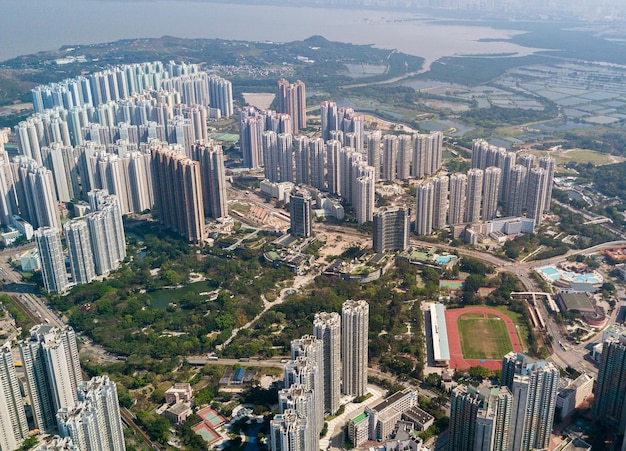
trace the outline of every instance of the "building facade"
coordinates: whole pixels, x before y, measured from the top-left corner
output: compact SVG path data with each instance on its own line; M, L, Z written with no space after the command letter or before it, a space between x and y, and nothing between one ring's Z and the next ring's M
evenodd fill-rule
M342 391L345 395L356 396L361 396L367 393L368 338L369 316L369 306L367 302L363 300L347 300L342 307L342 350L341 354L342 360Z

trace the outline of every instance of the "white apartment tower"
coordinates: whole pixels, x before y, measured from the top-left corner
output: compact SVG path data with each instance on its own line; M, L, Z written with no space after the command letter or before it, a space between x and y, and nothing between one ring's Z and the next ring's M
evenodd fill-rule
M450 176L449 208L448 213L448 222L451 226L463 223L465 219L466 202L467 180L468 179L467 175L457 173Z
M446 220L448 208L449 177L445 175L440 175L432 179L433 189L433 209L432 228L435 230L443 229L446 225Z
M97 376L88 381L82 382L78 388L79 407L73 410L68 410L68 415L59 413L64 420L60 423L67 428L67 434L77 443L90 441L85 436L83 439L81 432L91 432L89 428L81 428L81 414L86 414L83 418L91 419L93 416L92 412L95 412L98 426L97 439L103 450L118 451L125 451L123 430L116 386L107 376Z
M121 213L117 196L108 194L105 190L94 190L89 193L90 204L92 212L87 215L87 219L89 227L92 249L96 271L97 275L104 275L117 268L126 257L126 245Z
M35 238L42 266L42 274L45 288L52 293L61 293L65 291L69 285L65 263L65 259L61 242L59 230L53 227L38 228L35 232Z
M95 279L96 275L88 223L86 219L78 219L80 220L71 221L64 224L64 230L70 263L71 272L74 284L81 284L88 283Z
M398 149L398 137L394 135L384 135L383 140L383 149L382 168L381 179L389 181L395 180L396 176L396 169Z
M499 189L501 182L501 177L502 171L499 167L491 166L484 169L484 175L482 207L482 212L481 219L485 221L493 220L496 216L499 193Z
M12 355L10 344L6 344L0 348L0 429L2 432L0 435L0 449L5 450L14 450L18 448L23 440L29 436L29 430L17 376Z
M311 185L317 189L324 190L326 185L325 184L326 178L325 171L326 151L325 142L320 138L309 141L309 155L311 163Z
M308 137L304 135L299 135L294 137L293 138L293 151L295 162L295 183L298 184L311 185L311 165L310 146L309 148L310 141Z
M315 315L313 324L315 337L322 341L324 366L324 409L327 414L333 414L340 408L341 384L341 319L339 314L335 312L330 313L324 312L320 312Z
M313 408L314 416L310 418L317 437L323 428L324 406L324 365L323 342L312 335L306 335L299 339L292 340L291 345L292 360L296 360L300 357L307 358L315 367L315 372L313 380L313 386L309 387L314 391L313 402Z
M543 213L546 209L545 206L548 178L548 173L546 169L539 167L534 167L529 170L528 177L527 210L527 217L535 219L535 225L540 225L542 222Z
M20 343L20 352L24 368L33 414L37 428L48 432L56 426L55 415L58 410L64 407L71 409L75 406L78 400L78 387L82 381L82 377L75 334L72 328L67 326L62 329L43 324L32 327L30 331L31 338Z
M211 141L204 144L195 144L192 148L192 158L200 163L200 168L202 180L203 203L205 216L216 218L222 218L228 216L225 169L224 167L222 146Z
M366 394L367 390L368 341L369 315L369 306L367 302L363 300L347 300L342 307L342 372L343 394L353 396L361 396Z
M319 448L319 432L317 432L312 420L316 418L315 405L315 391L307 388L299 384L293 384L287 389L280 390L278 394L279 400L278 399L280 413L284 413L288 411L294 411L301 419L306 422L306 442L314 449Z
M356 211L357 221L360 224L372 221L375 204L375 183L372 169L372 174L362 176L357 178L353 187L354 193L354 198L353 205Z
M465 222L471 223L478 222L480 218L483 187L483 169L473 168L468 171L467 176L467 200L465 214Z
M509 353L503 359L502 383L510 387L513 398L509 437L509 451L524 451L547 448L549 444L550 434L552 430L559 380L559 371L552 363L543 361L535 361L526 356Z
M295 410L289 409L284 412L275 416L270 423L270 447L271 451L309 451L317 449L319 445L310 443L310 435L307 429L307 419L303 418Z
M412 157L411 135L404 134L398 136L397 145L396 172L396 179L401 180L408 180L410 177L410 172Z
M540 167L546 170L547 174L546 188L544 204L544 213L547 213L550 209L551 202L552 198L553 182L555 169L555 160L551 157L545 156L540 158L539 163Z
M433 209L434 201L434 186L432 182L425 182L417 185L416 192L416 213L415 232L419 235L430 235L433 230L433 219L434 213Z

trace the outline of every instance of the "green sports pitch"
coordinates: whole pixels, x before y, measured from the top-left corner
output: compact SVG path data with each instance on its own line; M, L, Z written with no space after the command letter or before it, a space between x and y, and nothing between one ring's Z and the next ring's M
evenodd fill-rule
M483 317L479 318L469 312L468 314L460 316L457 320L457 325L460 337L462 351L464 359L477 359L496 360L501 358L513 349L505 321L492 315L488 318Z

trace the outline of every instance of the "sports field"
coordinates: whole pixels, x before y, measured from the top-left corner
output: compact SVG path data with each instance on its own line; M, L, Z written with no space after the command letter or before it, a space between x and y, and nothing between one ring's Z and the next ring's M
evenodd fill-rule
M499 317L495 315L489 314L488 317L477 318L475 313L467 313L457 318L457 325L459 332L463 357L467 359L501 359L504 355L513 350L506 323Z

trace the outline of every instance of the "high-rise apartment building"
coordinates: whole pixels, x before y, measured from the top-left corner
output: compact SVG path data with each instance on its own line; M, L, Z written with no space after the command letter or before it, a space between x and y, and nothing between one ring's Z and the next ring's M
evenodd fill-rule
M310 435L307 428L307 420L291 408L280 414L275 415L270 424L270 447L271 451L307 451L317 449L318 445L310 443Z
M405 250L409 245L409 225L410 217L409 210L404 207L383 207L373 214L373 248L375 252L380 253L391 251Z
M381 179L383 180L392 181L396 179L396 170L398 150L398 137L394 135L383 135L383 142L382 166Z
M433 209L432 228L436 230L443 229L446 225L446 221L448 209L449 179L449 177L445 175L440 175L432 179L433 189Z
M61 242L59 230L53 227L38 228L35 232L35 238L42 265L41 269L45 288L52 293L62 293L69 287L69 283L65 263L65 258Z
M312 222L312 206L313 200L309 193L304 189L297 189L291 194L290 201L290 233L294 236L309 237L313 235Z
M288 388L279 391L278 396L279 409L281 413L288 411L294 411L302 420L306 422L306 427L307 443L312 447L318 448L319 436L312 420L316 418L315 405L315 391L307 388L299 384L293 384Z
M330 313L324 312L316 314L314 320L314 336L322 341L323 355L324 367L323 365L324 377L324 412L333 415L340 407L341 385L341 319L338 313L334 312Z
M341 176L340 157L342 145L340 141L332 139L326 142L326 154L327 168L328 190L329 192L337 195L342 195L341 190Z
M88 222L85 218L77 220L70 221L64 224L64 230L69 258L72 277L75 284L81 284L88 283L94 280L96 275Z
M544 361L537 361L527 356L511 352L503 357L502 376L502 383L510 388L513 398L511 413L509 440L509 451L527 451L537 449L543 449L548 447L553 424L559 378L559 371L552 363Z
M76 446L70 437L66 437L62 438L57 436L48 441L36 449L36 451L81 451L79 447Z
M168 227L183 236L191 243L201 243L205 241L206 233L204 226L204 208L200 167L200 163L192 160L181 153L171 148L152 148L152 167L156 214L159 220Z
M411 135L403 134L398 136L397 141L396 171L395 178L399 180L408 180L410 177L410 171L412 160L412 154Z
M249 110L244 109L240 114L240 146L243 157L243 162L246 167L253 169L260 168L263 164L262 134L265 130L265 118L254 114L255 109Z
M18 449L24 439L29 436L29 430L17 376L11 350L10 345L6 344L0 348L0 432L0 449L5 450L13 450Z
M68 326L61 329L51 326L41 324L30 329L31 338L20 343L20 351L29 392L31 407L37 428L43 431L50 431L56 427L56 412L63 407L72 409L78 401L78 387L82 381L82 377L75 334L72 328Z
M505 207L507 216L521 216L524 207L526 203L527 183L527 175L528 171L526 167L520 164L517 164L510 169L507 183L508 185L508 190L505 199Z
M471 223L478 222L480 218L483 188L483 169L473 168L468 171L467 176L467 189L466 200L467 198L465 213L465 222Z
M277 137L277 143L278 159L280 175L280 182L294 182L293 141L293 135L290 133L280 133Z
M482 201L482 212L481 219L484 221L488 221L493 219L496 217L502 171L499 167L491 166L484 169L484 177Z
M309 142L309 155L311 163L311 185L317 189L324 190L326 186L325 161L326 161L326 147L324 141L320 138L314 139Z
M511 410L513 400L510 390L506 387L496 387L485 385L477 387L460 385L453 390L451 398L449 441L448 450L453 451L509 451L509 433Z
M370 132L367 138L367 160L368 164L374 168L375 172L375 182L380 181L381 177L381 166L382 162L381 145L382 134L380 130L376 130L371 132Z
M97 376L88 381L82 382L78 388L78 394L79 402L75 408L61 408L57 415L62 435L71 437L73 441L82 449L98 449L114 451L125 451L125 446L116 385L106 376ZM93 444L98 444L99 448L92 448Z
M597 421L618 431L624 431L626 427L626 337L622 336L618 338L610 338L604 342L598 376L594 390L593 416Z
M232 85L230 81L218 76L213 75L208 77L209 90L210 106L219 109L222 117L231 117L234 113L232 89Z
M434 185L431 181L417 184L416 191L416 213L415 232L419 235L430 235L433 230L433 219L434 213L433 209L434 201Z
M89 229L92 253L96 272L99 275L105 275L118 268L126 257L126 244L123 224L117 196L108 194L105 190L95 190L88 193L92 212L86 216Z
M321 128L322 138L324 142L325 142L331 139L330 132L339 129L338 122L338 111L337 106L335 102L324 101L320 104L321 120Z
M434 174L440 169L442 161L443 143L443 134L440 132L434 132L427 134L419 134L415 135L412 163L412 176L416 178L422 178L426 176Z
M324 365L323 342L312 335L306 335L298 339L291 341L291 352L292 358L295 362L299 357L306 358L315 368L313 379L313 385L308 387L313 390L313 416L309 418L312 426L315 431L315 437L318 437L323 427L324 407Z
M545 206L548 178L548 173L545 168L534 167L530 169L528 176L528 187L526 213L527 217L535 219L535 225L539 225L542 223L543 213L545 210Z
M262 133L263 164L264 168L264 175L267 180L271 182L280 182L279 166L278 137L277 133L270 130Z
M458 173L450 175L450 182L448 218L448 222L451 226L463 223L465 219L467 183L468 179L467 175Z
M226 188L226 180L222 146L213 142L208 142L205 144L197 144L192 147L192 158L200 163L200 168L201 172L204 212L205 216L216 218L222 218L228 216L228 212Z
M308 137L304 135L299 135L294 137L293 138L293 152L295 163L295 183L297 184L312 185L311 179L312 165L310 150L310 141Z
M369 306L367 302L363 300L347 300L342 306L342 350L341 354L343 371L342 372L343 393L346 395L357 396L365 395L367 391L368 340L369 320Z
M287 80L282 79L278 81L278 90L277 94L278 108L278 113L285 113L290 115L292 119L292 129L285 131L294 134L300 130L306 128L306 90L304 82L298 80L291 85Z
M543 168L547 172L546 188L544 204L544 213L547 213L550 209L552 197L553 184L555 168L555 161L553 157L544 156L539 159L539 167Z
M357 222L361 224L372 221L374 212L375 202L375 183L373 173L373 168L367 175L359 176L354 183L353 187L354 195L353 206L356 212Z

